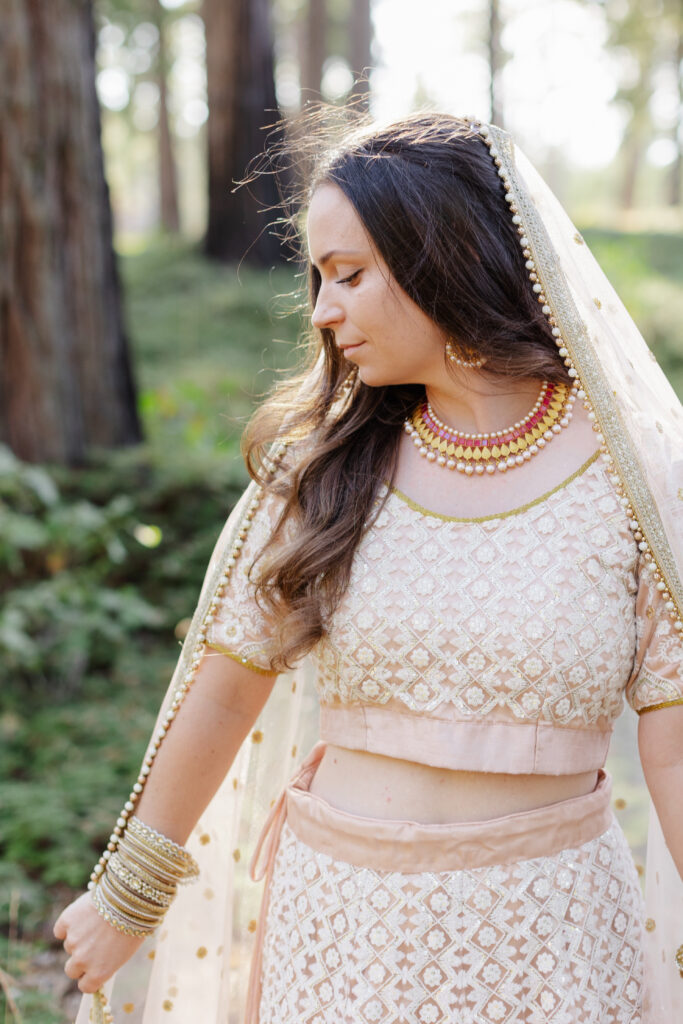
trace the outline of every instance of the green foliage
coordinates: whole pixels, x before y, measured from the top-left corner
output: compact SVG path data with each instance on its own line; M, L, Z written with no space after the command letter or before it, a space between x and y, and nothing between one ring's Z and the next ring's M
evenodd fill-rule
M87 671L110 668L116 652L130 633L143 628L152 629L164 626L166 617L125 580L132 564L140 559L134 534L140 518L131 496L115 493L101 506L80 496L71 498L62 496L53 477L44 469L22 466L5 448L0 451L0 657L12 681L4 697L9 701L24 698L29 687L61 697L77 692Z
M127 314L133 326L133 345L145 428L157 465L165 464L170 452L182 450L182 454L209 460L218 455L223 461L238 459L238 439L256 400L270 390L279 373L295 365L298 316L297 282L293 270L279 269L268 274L245 267L224 266L206 262L201 254L183 242L126 257L123 266Z
M5 972L12 1000L21 1016L21 1024L66 1024L73 1016L68 1017L57 1008L53 987L53 977L60 971L61 965L55 964L55 954L45 949L45 942L16 942L0 935L0 965ZM19 1020L12 1013L5 997L4 989L0 988L0 1019L5 1024L19 1024ZM3 866L0 865L0 888L3 883ZM65 976L61 975L59 980L63 989Z
M677 392L683 395L683 237L676 234L651 233L629 234L605 230L591 229L584 232L584 236Z

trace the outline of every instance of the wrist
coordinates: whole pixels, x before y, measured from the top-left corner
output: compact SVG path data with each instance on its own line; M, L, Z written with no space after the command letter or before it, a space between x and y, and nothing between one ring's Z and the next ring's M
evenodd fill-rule
M112 927L125 934L144 938L156 930L166 913L175 895L178 885L196 879L199 872L196 862L188 851L132 815L119 835L113 850L108 849L103 865L99 864L89 887L94 905L98 912Z

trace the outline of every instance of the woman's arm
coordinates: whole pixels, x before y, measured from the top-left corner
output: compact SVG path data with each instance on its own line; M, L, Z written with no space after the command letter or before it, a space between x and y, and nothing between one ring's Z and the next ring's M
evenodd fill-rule
M135 813L144 822L180 844L184 843L228 771L242 743L266 701L276 678L275 674L260 674L244 667L225 655L208 651L198 669L194 681L158 751ZM63 941L70 958L65 967L68 976L77 980L82 993L92 993L132 956L143 940L117 931L100 916L87 892L61 913L54 927L54 935Z
M638 727L638 741L641 760L645 777L669 851L683 880L683 816L680 811L683 794L683 705L654 710L640 716Z

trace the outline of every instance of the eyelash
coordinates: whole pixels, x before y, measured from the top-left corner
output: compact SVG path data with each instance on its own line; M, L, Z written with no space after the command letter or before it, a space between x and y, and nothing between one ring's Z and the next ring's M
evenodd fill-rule
M349 283L355 279L362 271L359 269L346 278L340 280L335 283L341 284L345 284Z

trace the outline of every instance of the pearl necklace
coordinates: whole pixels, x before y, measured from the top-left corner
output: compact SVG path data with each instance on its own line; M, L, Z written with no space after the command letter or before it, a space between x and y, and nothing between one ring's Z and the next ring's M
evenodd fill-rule
M518 467L529 461L570 423L578 389L576 385L554 384L544 381L538 399L528 414L521 420L502 430L475 434L462 432L442 422L434 413L428 400L422 403L404 423L404 428L411 437L420 455L442 467L468 475L501 472Z

